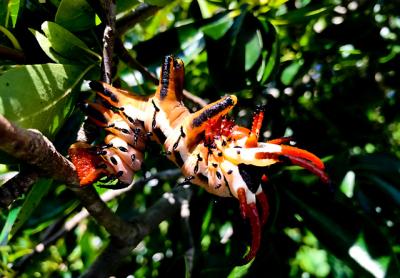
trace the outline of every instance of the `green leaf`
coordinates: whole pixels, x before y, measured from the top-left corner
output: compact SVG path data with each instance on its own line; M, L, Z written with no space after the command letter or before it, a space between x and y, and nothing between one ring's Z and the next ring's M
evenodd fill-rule
M145 3L152 5L159 6L161 7L166 5L172 1L168 0L144 0Z
M225 91L235 91L258 86L263 84L274 71L277 64L276 53L278 52L276 35L273 26L268 22L262 22L248 11L242 9L240 15L235 17L232 25L228 26L229 21L227 19L225 25L221 25L218 21L216 26L205 28L205 32L206 48L208 56L208 65L210 74L215 84L221 89ZM235 13L232 12L226 16L232 17ZM228 31L225 29L229 26Z
M95 26L95 13L91 6L87 2L86 0L62 0L58 8L55 18L56 23L71 31L80 31L89 29Z
M52 179L42 179L33 185L33 188L29 192L23 203L15 221L9 234L9 237L12 237L29 218L35 209L39 204L41 200L48 192L51 187L52 183Z
M285 13L282 15L278 16L271 20L271 22L275 25L298 24L302 23L306 23L315 18L317 18L326 13L330 11L331 7L326 5L316 5L312 6L308 5L308 6L301 8L292 10L292 11Z
M7 244L9 237L9 235L16 220L19 213L21 209L21 206L13 206L9 211L7 218L0 235L0 245L3 246Z
M230 29L234 22L232 17L230 16L225 16L211 24L206 25L200 29L202 32L209 37L215 40L219 39Z
M29 28L29 29L35 37L39 44L41 48L46 54L49 58L53 60L54 62L62 64L67 64L75 61L67 59L66 59L53 50L51 43L48 38L38 31Z
M72 102L73 90L79 83L84 76L93 66L85 68L73 65L51 64L45 64L41 65L27 65L14 67L0 74L0 113L23 128L34 128L39 130L47 136L53 136L57 131L71 111L72 107Z
M133 7L139 3L139 1L135 0L120 0L116 1L116 14L126 12L130 10L132 10Z
M294 79L296 75L299 71L303 63L303 61L301 60L296 60L298 61L294 61L282 71L281 80L283 84L287 86L291 84Z
M14 27L15 27L17 20L19 12L20 7L21 5L21 1L19 0L9 0L8 5L8 10L10 14L13 26Z
M67 59L73 60L85 64L92 63L97 60L98 62L102 58L96 53L89 49L86 44L73 34L64 28L57 24L53 22L45 21L41 27L46 36L51 44L51 48L59 55Z
M0 25L7 27L8 16L8 3L5 1L0 1Z

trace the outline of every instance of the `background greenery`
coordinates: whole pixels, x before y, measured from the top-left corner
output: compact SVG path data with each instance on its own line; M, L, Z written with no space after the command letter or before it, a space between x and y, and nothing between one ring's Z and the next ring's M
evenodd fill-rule
M267 104L264 139L291 135L300 147L313 152L325 159L332 186L323 185L309 173L296 167L271 167L270 182L266 187L271 206L271 216L263 232L262 245L256 259L248 265L236 267L250 241L250 227L240 218L237 200L217 198L196 187L190 205L190 224L195 250L193 275L212 277L255 277L257 272L269 277L394 277L400 274L399 256L400 200L400 115L399 102L400 27L399 6L396 1L284 0L221 1L215 0L174 1L150 0L144 2L161 6L159 11L130 29L122 38L124 45L139 62L155 73L164 55L172 53L182 58L186 67L185 88L205 100L212 101L227 93L235 93L240 101L232 115L241 124L248 126L256 105ZM22 57L11 59L0 56L0 113L22 126L39 129L52 139L60 151L64 152L75 139L76 131L83 116L75 104L88 96L80 91L83 79L100 79L102 23L88 0L62 0L41 1L33 0L1 0L0 5L0 44L18 52ZM9 210L1 210L0 223L3 227L0 237L0 273L8 277L22 275L28 277L76 277L90 265L108 241L106 232L91 219L86 219L43 251L25 260L35 247L81 209L79 203L64 185L41 179L25 197L16 201ZM186 272L184 254L189 247L184 239L186 232L177 217L163 223L135 249L117 275L141 277L166 276L183 277ZM129 218L143 211L176 184L176 180L153 181L108 203L123 217ZM154 85L137 71L115 58L115 83L141 94L153 93ZM145 169L136 174L140 177L175 167L161 155L159 146L152 145L145 161ZM2 183L22 167L3 157L0 167ZM118 19L140 4L136 1L117 1Z

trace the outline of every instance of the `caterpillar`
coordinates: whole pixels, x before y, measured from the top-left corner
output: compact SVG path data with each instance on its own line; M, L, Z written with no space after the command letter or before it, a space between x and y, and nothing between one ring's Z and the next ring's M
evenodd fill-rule
M260 131L265 111L260 107L254 114L251 129L236 125L227 115L237 103L237 96L227 95L192 114L183 103L184 64L182 60L171 55L165 57L161 68L160 81L155 93L149 97L136 96L124 90L115 88L105 83L97 81L90 82L90 86L102 100L102 103L86 103L86 111L93 122L107 130L104 146L94 148L86 143L79 142L72 145L69 150L69 155L77 170L81 185L90 184L104 175L116 178L123 184L131 184L134 174L141 166L146 140L156 141L164 147L167 157L181 169L186 182L200 186L213 195L238 198L240 211L243 218L249 220L252 233L251 248L244 258L247 262L255 257L260 245L262 226L266 223L269 213L268 199L262 188L261 183L267 180L265 173L267 166L281 162L288 162L308 170L317 176L326 184L330 181L325 171L324 163L315 155L305 150L288 145L289 138L281 138L259 143Z

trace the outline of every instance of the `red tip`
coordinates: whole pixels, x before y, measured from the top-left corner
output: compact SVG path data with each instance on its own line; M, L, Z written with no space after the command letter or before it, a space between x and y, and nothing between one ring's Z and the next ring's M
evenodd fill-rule
M257 208L255 203L251 203L247 205L247 214L250 222L252 233L252 243L250 249L248 253L245 257L244 260L248 262L252 260L256 255L260 246L261 240L261 227L258 213Z
M282 154L286 156L294 157L308 160L312 162L315 166L321 170L323 170L325 167L322 161L315 155L305 150L290 146L283 145L282 148Z
M284 155L294 164L303 167L303 168L308 170L312 173L319 177L321 180L323 182L327 184L330 183L330 180L328 176L324 171L323 168L318 167L309 161L303 158L290 155Z

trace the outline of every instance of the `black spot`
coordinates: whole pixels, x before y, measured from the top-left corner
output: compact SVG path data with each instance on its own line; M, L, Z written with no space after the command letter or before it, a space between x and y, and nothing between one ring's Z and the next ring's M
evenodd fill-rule
M196 164L193 171L195 175L198 171L199 169L199 168L197 164Z
M106 155L107 153L107 151L101 150L96 153L98 155Z
M233 171L232 170L228 170L227 173L228 175L232 174Z
M135 161L136 157L135 154L132 154L131 156L131 160L134 161Z
M117 178L121 177L123 175L123 171L118 171L116 175Z
M135 135L139 135L141 131L141 129L139 128L134 128L133 131Z
M86 103L81 106L81 107L84 112L89 116L105 124L107 123L107 121L103 114L99 111L88 104Z
M221 173L218 171L216 171L216 174L217 178L221 180L222 178Z
M153 99L152 102L154 108L156 112L159 112L160 110L156 105Z
M257 190L260 184L261 178L263 174L263 168L254 166L253 165L239 164L238 166L240 174L247 186L249 188L251 192L256 193Z
M100 92L104 92L104 88L102 84L100 82L96 81L90 81L89 84L89 86L92 90Z
M218 166L218 164L216 163L212 163L212 166L215 168L219 167Z
M105 164L99 164L99 166L98 164L96 168L99 169L106 169L107 167L107 165Z
M179 167L182 167L184 163L180 154L178 151L174 151L175 161Z
M218 184L213 188L215 189L219 189L222 185L223 184Z
M162 132L160 128L155 128L157 129L153 129L153 132L156 136L161 144L164 144L166 139L166 137L164 133Z
M222 152L218 152L218 156L221 157L223 156Z
M224 139L222 142L222 146L226 146L227 144L227 143Z
M196 175L198 176L197 177L202 181L206 183L208 183L208 179L204 174L200 173Z
M174 150L178 147L181 137L182 136L179 136L176 142L175 142L173 146L173 150Z
M130 134L129 130L124 128L121 128L120 130L121 132L126 134Z
M202 125L202 124L215 116L222 111L229 107L235 105L233 100L230 96L226 97L226 98L205 110L197 117L194 119L192 123L193 127L198 127Z
M112 164L117 165L118 163L116 159L114 159L116 158L112 156L111 155L110 160L112 163Z
M197 157L198 161L202 161L204 159L199 155L201 154L197 154Z
M134 122L133 118L124 113L125 117L127 118L129 122L134 123Z
M160 95L161 100L165 98L167 96L168 92L169 81L170 75L170 65L171 59L174 59L170 56L166 56L162 65L161 71L160 86L161 84Z
M186 135L183 130L183 128L181 125L180 130L182 139L183 137L184 139Z
M118 147L119 150L123 152L128 152L127 148L126 148L122 146Z
M240 150L237 150L236 152L239 156L241 154Z

